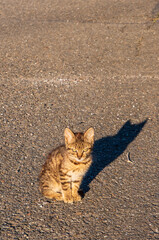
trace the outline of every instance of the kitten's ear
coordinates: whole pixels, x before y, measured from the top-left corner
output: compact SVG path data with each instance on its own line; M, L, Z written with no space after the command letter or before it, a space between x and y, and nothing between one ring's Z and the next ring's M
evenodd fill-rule
M94 143L94 129L93 128L89 128L84 134L84 141L89 142L92 146Z
M68 145L66 144L70 144L74 142L75 142L75 136L73 132L68 128L66 128L64 132L65 140L65 144Z

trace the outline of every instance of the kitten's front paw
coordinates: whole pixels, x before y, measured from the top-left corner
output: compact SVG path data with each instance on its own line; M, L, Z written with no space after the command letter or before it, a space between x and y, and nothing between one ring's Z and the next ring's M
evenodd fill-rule
M78 194L77 193L74 197L73 195L73 200L76 201L81 201L82 197Z
M68 197L64 197L64 202L67 203L73 203L73 198L70 196L66 196Z

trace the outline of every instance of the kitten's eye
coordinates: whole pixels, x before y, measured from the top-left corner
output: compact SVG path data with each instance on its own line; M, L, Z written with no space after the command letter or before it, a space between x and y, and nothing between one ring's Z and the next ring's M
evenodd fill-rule
M86 152L90 150L90 148L87 148L82 151L85 152Z
M77 152L77 150L75 149L70 149L74 152Z
M76 149L70 148L68 148L69 151L76 152Z

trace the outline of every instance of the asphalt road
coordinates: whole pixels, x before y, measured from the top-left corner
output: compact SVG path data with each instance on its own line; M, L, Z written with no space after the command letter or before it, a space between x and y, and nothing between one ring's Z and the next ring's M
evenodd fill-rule
M43 240L85 239L96 240L136 240L159 239L159 90L159 1L153 0L112 0L64 1L38 0L0 0L0 35L1 135L1 239L6 240L18 239ZM94 162L82 184L86 194L81 202L73 204L49 201L40 195L38 188L38 175L48 153L64 141L63 134L65 127L69 127L75 131L83 131L90 127L94 127L96 140L93 153Z

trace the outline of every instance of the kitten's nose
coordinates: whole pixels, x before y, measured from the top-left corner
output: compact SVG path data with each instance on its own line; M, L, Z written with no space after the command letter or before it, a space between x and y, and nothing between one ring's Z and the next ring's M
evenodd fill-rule
M80 160L83 154L82 152L80 153L77 154L77 155Z

